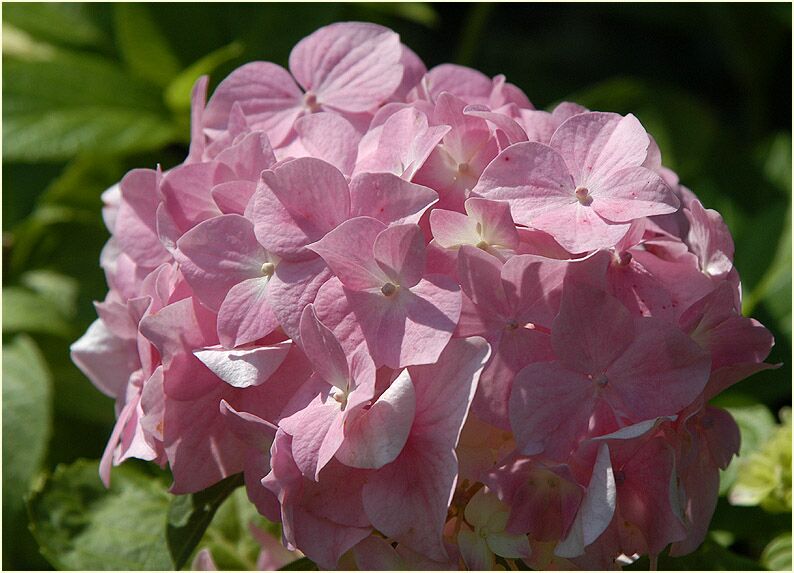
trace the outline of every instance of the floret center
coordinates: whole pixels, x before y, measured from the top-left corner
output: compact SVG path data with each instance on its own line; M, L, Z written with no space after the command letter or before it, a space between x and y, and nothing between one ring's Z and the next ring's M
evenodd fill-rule
M269 277L273 275L275 270L275 264L271 262L264 262L261 267L261 274L264 276Z
M575 191L575 195L580 204L587 206L591 204L593 199L589 191L586 187L577 187Z
M313 92L309 91L304 94L304 103L307 108L312 112L316 112L320 110L320 107L317 100L317 96Z
M381 288L381 291L384 296L389 297L393 296L398 290L398 286L390 282L386 282Z

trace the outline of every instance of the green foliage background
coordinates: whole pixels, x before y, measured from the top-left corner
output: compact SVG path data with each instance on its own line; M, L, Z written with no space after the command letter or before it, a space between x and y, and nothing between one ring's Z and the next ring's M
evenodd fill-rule
M745 310L775 332L776 344L769 361L784 363L781 369L759 373L716 399L734 413L742 428L742 454L723 475L722 494L708 541L691 557L659 561L663 569L791 569L791 414L791 254L791 6L787 4L572 5L466 4L199 4L3 4L3 16L3 569L170 567L165 540L166 513L171 512L174 539L193 534L177 527L214 519L203 539L224 568L252 568L257 551L248 539L247 522L255 519L236 491L214 516L180 514L192 501L169 502L166 476L156 468L132 462L114 473L114 487L106 493L99 483L94 461L100 456L114 420L113 404L93 387L69 361L68 347L96 317L91 301L103 299L106 288L97 260L108 235L101 221L99 195L132 167L172 166L184 160L189 134L189 92L194 79L210 72L213 87L236 66L256 58L285 64L292 45L318 27L339 20L371 20L394 28L429 66L448 61L474 66L490 75L504 73L542 109L567 98L595 109L635 113L659 142L664 160L705 203L723 214L736 239L736 264L742 276Z

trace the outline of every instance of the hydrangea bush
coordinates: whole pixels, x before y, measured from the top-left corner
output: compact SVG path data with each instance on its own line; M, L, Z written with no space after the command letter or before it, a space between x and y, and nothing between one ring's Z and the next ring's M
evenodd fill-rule
M517 86L450 63L429 70L395 33L376 24L338 23L318 30L293 47L288 70L266 61L245 64L223 80L208 100L206 77L193 90L191 145L185 162L169 170L136 168L103 195L105 221L112 235L100 258L111 290L96 306L99 317L72 347L73 359L99 390L116 399L117 420L100 465L101 478L109 484L112 466L134 457L171 467L174 494L196 492L243 471L248 497L262 515L282 525L284 546L302 552L322 568L401 569L490 569L519 559L532 568L614 568L641 555L686 554L703 542L716 503L720 475L740 446L738 427L727 412L707 404L718 392L764 368L774 338L759 322L741 315L741 289L731 235L718 212L705 208L663 163L659 148L635 116L593 111L566 101L549 112L536 109Z

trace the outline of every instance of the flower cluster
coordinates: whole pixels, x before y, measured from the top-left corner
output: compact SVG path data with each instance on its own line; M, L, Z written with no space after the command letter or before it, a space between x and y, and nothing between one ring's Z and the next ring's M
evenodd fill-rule
M294 46L288 68L256 61L235 70L206 101L206 77L193 88L191 149L184 163L169 170L135 169L104 194L104 217L112 236L100 258L111 292L96 306L99 318L73 347L73 359L100 390L116 399L117 421L101 463L102 479L109 481L111 466L133 457L171 466L174 494L199 491L234 473L244 472L249 498L264 516L283 525L283 542L325 568L398 569L488 569L518 558L534 568L610 568L637 554L688 553L702 542L715 507L720 472L739 448L738 428L728 413L707 404L718 392L763 368L774 339L760 323L741 315L741 293L730 234L719 213L705 208L662 162L658 146L636 118L563 103L550 112L536 110L518 87L461 66L443 64L428 71L393 31L373 24L339 23L320 29Z

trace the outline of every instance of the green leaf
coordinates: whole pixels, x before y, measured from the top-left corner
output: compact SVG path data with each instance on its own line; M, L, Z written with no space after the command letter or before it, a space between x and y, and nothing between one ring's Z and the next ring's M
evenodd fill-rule
M234 490L243 484L242 474L235 474L200 492L193 494L178 496L174 498L169 509L166 533L167 544L172 564L177 571L185 565L207 529L220 505Z
M776 248L775 257L761 280L743 301L743 314L750 316L757 304L761 302L770 310L776 319L778 328L791 339L791 325L792 313L791 300L792 278L792 243L791 226L792 220L791 209L789 209L779 241Z
M209 550L215 562L220 570L254 570L262 547L251 533L250 526L254 526L275 536L280 536L279 528L262 517L248 498L245 488L238 488L221 505L198 546Z
M77 299L79 291L79 285L77 279L62 274L58 272L42 269L25 272L20 278L20 283L48 301L58 309L58 313L67 320L73 319L77 312Z
M57 305L45 298L24 288L11 286L2 289L3 305L2 328L3 333L26 332L47 333L67 338L72 337L73 333L70 325L64 318Z
M658 570L680 570L685 571L690 570L699 571L708 570L712 571L741 570L764 570L764 568L756 562L721 546L711 539L707 539L697 550L690 554L679 557L671 557L665 554L660 555L658 559ZM648 557L643 557L633 564L625 568L629 570L648 570Z
M725 409L732 415L740 429L741 437L741 444L738 458L734 458L727 470L721 473L720 488L720 494L726 493L735 481L738 472L738 468L742 461L760 448L763 443L774 433L776 425L774 415L765 405L755 403L740 405L724 405ZM714 404L720 406L720 399L716 399Z
M77 460L74 464L57 466L55 472L30 498L28 506L31 520L31 529L40 546L42 552L53 565L61 569L94 570L163 570L171 568L164 533L169 496L163 483L141 472L128 463L113 469L111 488L107 491L98 478L98 461Z
M3 491L3 516L10 522L24 506L24 497L33 478L43 462L51 432L52 398L52 380L46 364L35 343L27 336L19 335L10 342L3 344L2 429L3 462L2 467Z
M761 564L770 570L775 570L792 571L792 534L788 532L775 537L765 548L762 553L760 558Z
M198 78L204 75L208 75L221 65L241 55L245 49L240 42L233 42L204 56L189 66L173 79L167 87L165 93L165 100L169 108L176 112L183 112L190 109L192 88Z
M4 62L3 77L3 157L5 161L25 161L64 160L83 152L110 154L124 154L156 149L174 140L177 133L161 101L160 94L156 88L129 75L108 60L91 56L60 55L48 61L22 61L10 59Z
M792 431L790 410L785 410L782 414L783 422L762 446L759 450L754 452L740 463L737 478L730 491L729 499L733 505L749 506L759 505L768 512L790 512L792 508L792 472L791 468L792 458L791 448L792 442Z
M181 65L170 47L167 39L160 28L151 16L148 5L135 3L116 3L114 7L114 23L117 43L123 59L132 71L141 77L149 80L158 85L165 86L181 70Z
M98 46L106 42L107 38L88 13L93 8L89 5L76 3L21 3L13 5L9 4L3 7L3 20L35 37L55 43L78 47Z
M397 16L405 20L420 24L429 28L433 28L437 26L439 22L439 15L429 3L421 2L362 2L355 5L356 8L380 14Z

